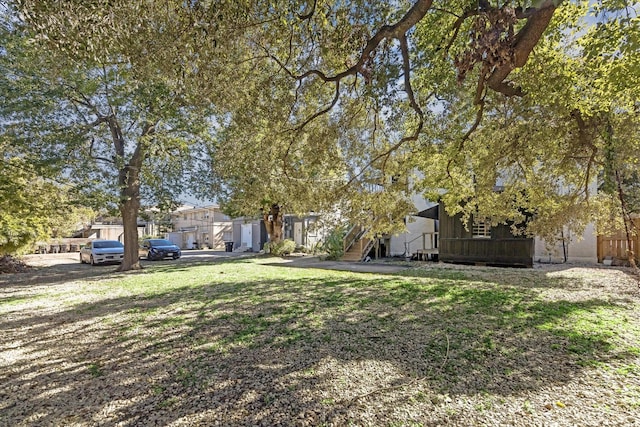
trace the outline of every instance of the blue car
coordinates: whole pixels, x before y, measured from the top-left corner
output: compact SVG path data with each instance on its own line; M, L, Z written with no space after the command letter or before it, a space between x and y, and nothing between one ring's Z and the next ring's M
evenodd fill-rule
M89 242L80 249L80 262L94 265L104 263L118 263L122 262L124 255L124 246L121 242L114 240L95 240Z
M181 251L179 247L168 240L162 239L145 239L142 243L139 253L140 258L144 257L148 260L160 260L167 258L177 259L181 257Z

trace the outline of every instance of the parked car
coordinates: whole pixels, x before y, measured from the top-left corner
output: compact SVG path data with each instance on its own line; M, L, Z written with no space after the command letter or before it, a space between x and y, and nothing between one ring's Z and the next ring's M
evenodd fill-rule
M103 263L118 263L122 262L124 255L124 246L121 242L114 240L96 240L88 242L84 247L82 247L79 254L81 263L88 263L92 265Z
M175 259L181 258L181 251L179 247L168 240L162 239L145 239L142 243L139 252L140 258L144 257L148 260L161 260L169 257Z

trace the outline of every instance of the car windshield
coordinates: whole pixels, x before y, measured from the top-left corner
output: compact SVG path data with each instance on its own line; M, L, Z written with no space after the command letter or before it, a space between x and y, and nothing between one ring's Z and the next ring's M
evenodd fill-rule
M167 240L163 239L152 239L154 240L149 240L150 245L153 246L171 246L174 244L173 243Z
M124 247L122 243L118 241L96 241L92 244L94 248L119 248Z

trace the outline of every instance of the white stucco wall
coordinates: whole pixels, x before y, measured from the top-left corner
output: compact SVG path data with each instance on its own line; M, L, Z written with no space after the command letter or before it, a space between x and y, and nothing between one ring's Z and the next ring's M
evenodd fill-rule
M408 232L392 236L390 244L390 255L395 256L412 255L410 254L415 253L417 249L423 249L423 241L422 239L423 233L435 232L435 220L417 217L409 217L408 219L407 228ZM425 246L429 247L429 242L427 242Z
M422 237L423 233L435 232L435 220L412 216L408 216L406 226L408 232L395 235L391 237L390 246L390 256L400 256L407 255L409 256L417 250L423 248ZM436 203L426 201L422 196L414 194L412 200L416 208L416 213L435 205Z
M567 255L567 262L574 262L597 263L597 238L594 224L589 224L585 229L583 235L575 235L565 232L565 244ZM556 242L548 247L543 239L535 238L535 250L534 261L539 262L546 262L557 263L564 262L563 247L562 241Z

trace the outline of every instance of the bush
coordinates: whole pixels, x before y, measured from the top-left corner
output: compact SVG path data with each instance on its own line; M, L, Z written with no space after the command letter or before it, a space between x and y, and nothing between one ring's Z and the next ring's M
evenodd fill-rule
M296 247L295 241L288 239L277 242L271 242L265 243L264 248L265 253L270 253L277 256L287 255L295 251Z
M28 271L30 267L20 260L10 255L5 255L0 258L0 274L9 273L22 273Z
M344 227L340 227L331 231L331 232L324 241L323 248L327 255L326 259L333 260L337 260L341 258L344 254L344 237L346 232Z

